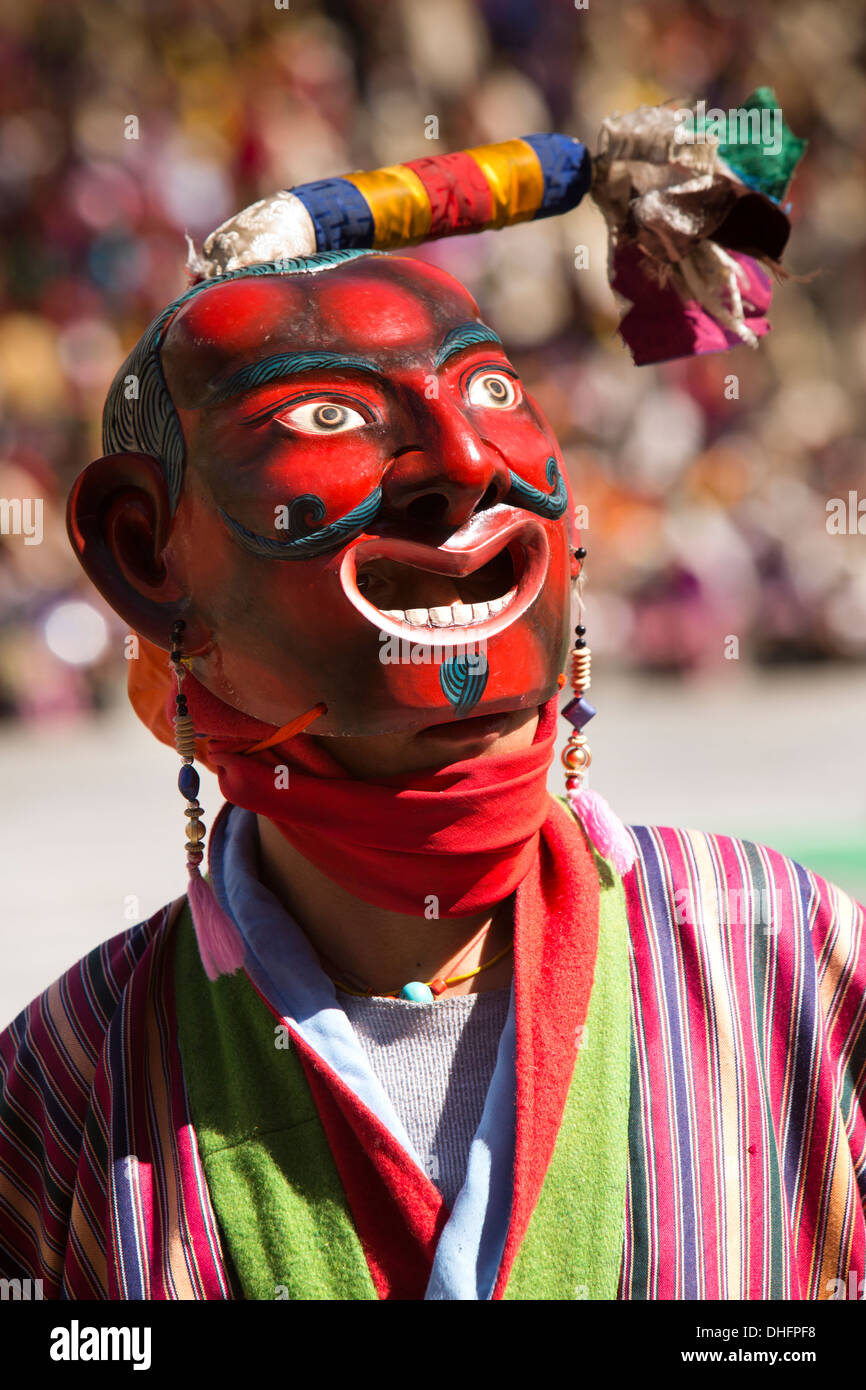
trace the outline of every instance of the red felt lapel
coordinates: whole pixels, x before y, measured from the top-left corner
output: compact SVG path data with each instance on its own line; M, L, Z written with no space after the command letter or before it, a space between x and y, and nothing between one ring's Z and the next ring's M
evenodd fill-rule
M598 944L600 892L594 859L581 829L569 811L553 801L534 866L517 890L515 910L515 990L517 1068L515 1173L511 1220L493 1297L500 1299L542 1187L561 1123L592 988Z
M330 1068L326 1067L296 1034L292 1034L336 1164L380 1300L424 1300L438 1240L450 1212L431 1180L410 1160L390 1133Z

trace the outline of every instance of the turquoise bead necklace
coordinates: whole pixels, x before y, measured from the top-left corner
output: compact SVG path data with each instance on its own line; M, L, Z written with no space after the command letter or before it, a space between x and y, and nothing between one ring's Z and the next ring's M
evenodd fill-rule
M419 1003L433 1003L447 989L479 974L502 960L513 948L513 941L488 961L466 972L445 977L437 976L427 982L409 981L398 991L381 991L370 988L354 988L333 974L329 976L339 990L355 997L373 997L396 998ZM493 924L492 920L475 936L451 965L451 969L457 968L482 938L488 934Z

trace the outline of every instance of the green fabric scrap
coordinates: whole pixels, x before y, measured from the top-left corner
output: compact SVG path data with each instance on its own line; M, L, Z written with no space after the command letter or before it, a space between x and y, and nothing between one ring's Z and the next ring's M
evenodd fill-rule
M747 186L765 194L778 202L784 198L796 166L807 146L808 141L796 137L784 121L775 93L772 88L763 87L755 90L742 104L739 110L747 112L776 112L771 128L769 141L764 141L762 130L758 142L751 139L752 119L742 123L749 128L742 132L747 138L740 140L740 119L737 123L737 139L719 142L719 155ZM778 136L779 140L778 152L772 148Z

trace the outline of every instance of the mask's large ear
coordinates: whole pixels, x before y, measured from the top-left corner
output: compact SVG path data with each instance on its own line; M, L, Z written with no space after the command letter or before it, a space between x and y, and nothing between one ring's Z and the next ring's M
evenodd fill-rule
M70 541L85 572L112 608L130 625L131 629L167 651L172 626L179 618L185 620L184 649L188 655L209 645L210 634L192 610L189 597L163 558L173 519L162 467L155 458L133 452L100 457L82 472L72 488L67 505L67 528Z

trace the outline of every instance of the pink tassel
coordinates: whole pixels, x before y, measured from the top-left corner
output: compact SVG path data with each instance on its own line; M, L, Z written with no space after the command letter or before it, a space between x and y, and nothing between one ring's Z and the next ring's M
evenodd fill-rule
M566 791L568 802L599 854L610 862L620 877L630 870L636 860L636 851L632 840L625 826L614 813L605 799L596 792L587 788Z
M196 865L190 865L188 896L202 963L209 979L213 981L220 975L234 973L243 963L245 951L242 940L234 924L219 905L212 888L201 875Z

